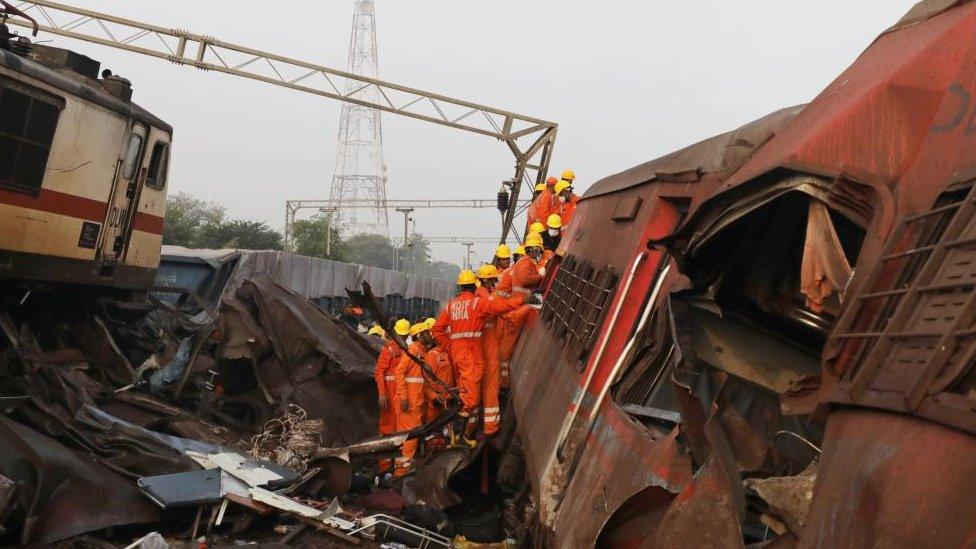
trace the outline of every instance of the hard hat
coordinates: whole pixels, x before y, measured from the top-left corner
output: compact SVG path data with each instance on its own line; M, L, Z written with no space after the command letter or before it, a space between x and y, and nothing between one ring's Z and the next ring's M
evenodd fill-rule
M576 179L575 173L571 170L566 170L562 172L561 179L568 181L572 181Z
M551 187L555 185L557 181L557 177L551 176L547 178L546 183L545 181L546 186Z
M427 318L424 322L428 325L431 329L436 322L436 319L434 318Z
M543 241L541 235L537 233L533 232L527 236L524 244L525 248L534 247L543 247Z
M561 180L555 185L554 190L555 194L559 194L563 191L572 186L571 182L565 180Z
M539 233L544 232L546 228L542 223L537 221L531 224L529 228L529 233Z
M561 217L557 214L551 214L547 219L547 227L557 229L562 227L562 222Z
M377 325L375 325L368 331L368 335L374 335L385 336L385 331L381 326Z
M541 192L546 190L546 185L543 183L539 183L534 187L534 191L537 192Z
M514 253L516 255L520 255L524 256L525 254L525 248L523 245L519 245L516 249Z
M472 285L477 283L477 278L474 272L470 270L463 270L459 275L457 283L459 285Z
M490 264L483 264L479 269L477 275L478 279L494 278L498 278L498 273L497 269L494 265Z
M430 326L425 322L420 322L410 327L409 332L410 336L415 336L421 332L429 330Z
M505 244L502 244L496 247L495 253L495 257L502 259L506 259L511 258L512 253L509 247Z
M406 336L409 334L411 325L409 321L405 319L400 319L395 322L394 329L397 334L401 336Z

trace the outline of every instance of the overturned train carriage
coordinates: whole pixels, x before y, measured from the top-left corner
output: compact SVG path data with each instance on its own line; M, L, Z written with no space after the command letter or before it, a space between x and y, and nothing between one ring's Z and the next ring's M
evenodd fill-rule
M553 546L736 546L773 539L802 546L958 546L971 542L976 416L976 236L976 140L976 42L976 2L922 2L872 44L858 60L810 104L779 111L745 126L600 181L587 192L563 241L565 250L541 312L519 343L512 365L519 440L531 486L536 541Z
M72 51L16 40L0 43L0 281L30 281L59 282L129 290L150 288L159 259L165 205L166 183L172 127L132 102L130 82L106 71L99 75L100 63Z

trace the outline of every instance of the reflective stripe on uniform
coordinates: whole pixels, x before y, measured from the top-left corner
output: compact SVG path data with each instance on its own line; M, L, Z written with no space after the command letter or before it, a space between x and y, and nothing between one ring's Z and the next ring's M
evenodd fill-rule
M395 380L395 376L393 375L386 375L384 379L388 381L392 381Z
M500 411L500 407L485 407L483 411L487 414L497 413Z
M510 292L498 290L497 289L496 294L500 297L505 298L509 298L511 294L510 293Z
M458 339L469 339L477 338L482 336L482 332L466 332L452 333L450 337L451 340Z
M421 377L406 377L404 382L411 383L424 383L424 379Z
M509 371L507 370L502 370L501 372L501 376L504 377L508 377L509 375Z
M527 295L532 293L532 290L530 289L518 286L514 286L516 287L513 287L513 291L522 293L527 294Z

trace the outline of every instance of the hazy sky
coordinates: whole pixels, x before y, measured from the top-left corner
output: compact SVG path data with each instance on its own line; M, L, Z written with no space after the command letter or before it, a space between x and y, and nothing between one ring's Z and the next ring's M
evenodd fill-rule
M376 0L380 78L559 122L553 168L576 170L579 190L601 178L741 124L782 107L809 101L847 66L880 33L911 7L915 0L821 0L815 3L784 0L623 0L582 2L577 0ZM54 38L55 45L70 45L134 82L134 100L171 123L176 130L169 189L224 203L232 216L263 220L283 229L285 199L327 199L333 170L340 102L225 75L208 73L101 47ZM253 0L170 0L163 2L120 0L64 0L75 5L169 27L182 28L231 42L344 69L353 4L352 0L258 2ZM513 158L504 145L493 139L391 115L383 115L389 198L493 198L501 180L511 177ZM417 211L417 230L429 235L497 236L500 224L495 210ZM461 245L435 245L436 258L461 263ZM490 245L478 246L479 256L489 255ZM391 216L393 231L402 226Z

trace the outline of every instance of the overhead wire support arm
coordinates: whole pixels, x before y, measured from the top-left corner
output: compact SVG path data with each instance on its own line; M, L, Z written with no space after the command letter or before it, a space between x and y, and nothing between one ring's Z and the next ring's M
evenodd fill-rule
M557 123L377 79L222 41L210 36L157 26L46 0L16 2L17 9L36 20L41 31L170 61L177 64L238 76L461 130L496 138L505 142L516 158L514 180L530 185L544 181L556 135ZM503 241L515 214L520 184L512 188L513 199L503 227ZM31 28L34 23L16 15L8 20L10 24ZM363 99L363 90L376 88L376 100ZM527 139L528 147L519 146L519 139Z

